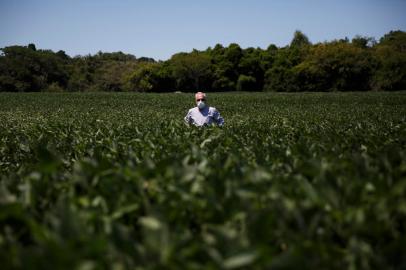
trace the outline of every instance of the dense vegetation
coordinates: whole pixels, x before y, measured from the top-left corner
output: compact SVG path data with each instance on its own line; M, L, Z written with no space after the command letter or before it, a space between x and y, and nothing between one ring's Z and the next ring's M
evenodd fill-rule
M402 31L392 31L383 36L377 43L374 38L357 36L351 40L345 39L315 44L311 44L308 38L298 30L288 46L279 48L271 44L266 49L256 48L243 49L237 44L231 44L227 47L218 44L203 51L194 50L189 53L179 53L172 56L169 60L157 62L150 58L140 58L120 52L110 53L99 53L93 55L70 57L62 50L55 53L49 50L37 50L34 44L26 46L12 46L3 48L0 57L0 92L59 91L126 91L149 92L195 91L199 90L210 91L286 91L290 92L307 91L406 90L406 33Z
M235 269L243 267L250 269L405 269L406 262L406 93L371 92L367 93L237 93L209 94L209 101L219 109L227 122L224 128L211 127L202 129L185 126L182 119L192 104L193 96L185 94L91 93L28 93L24 94L4 93L0 96L0 261L3 269Z

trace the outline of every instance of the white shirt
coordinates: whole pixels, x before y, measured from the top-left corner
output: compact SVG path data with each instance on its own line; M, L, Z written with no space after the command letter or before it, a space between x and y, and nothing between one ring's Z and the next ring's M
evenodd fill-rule
M201 110L197 107L190 109L184 119L187 124L192 124L196 126L199 126L210 125L214 123L218 125L219 126L223 126L224 124L224 120L221 116L217 109L213 107L206 106L206 107Z

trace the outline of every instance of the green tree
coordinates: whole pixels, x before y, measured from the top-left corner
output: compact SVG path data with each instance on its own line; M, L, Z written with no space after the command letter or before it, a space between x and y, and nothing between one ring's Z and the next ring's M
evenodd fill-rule
M103 91L113 91L115 92L120 91L124 91L125 89L126 78L131 74L136 67L138 63L131 61L127 62L127 61L107 61L100 66L95 73L94 83L94 87L98 90Z
M360 90L368 90L370 87L370 80L374 64L374 61L371 52L348 43L336 42L331 42L317 45L312 48L308 57L293 69L293 74L296 84L306 91L337 91Z
M406 89L406 32L398 31L392 31L382 37L379 44L375 47L374 56L378 64L371 81L372 88L376 90L397 90Z
M239 74L248 75L250 77L254 78L255 82L250 86L251 90L262 90L263 86L264 76L264 71L263 67L265 66L262 61L262 50L258 48L259 49L252 48L248 48L243 51L243 55L239 62L238 68ZM237 90L239 87L239 83L241 76L240 75L237 84Z
M88 90L93 83L93 70L89 67L89 63L88 57L82 57L78 56L73 59L71 64L69 68L69 74L70 74L68 83L67 90L72 92L79 91L84 91Z
M369 47L371 47L375 45L376 44L376 40L374 38L370 37L365 37L358 35L356 35L352 40L351 42L354 46L365 49Z
M257 85L256 82L256 78L252 76L242 75L240 75L237 84L237 91L254 91L259 89L256 89Z
M403 53L406 52L406 32L398 30L396 31L391 31L383 36L380 40L379 45L382 46L387 46L393 50Z
M288 47L279 48L272 44L265 49L249 47L243 50L237 43L232 43L228 47L218 44L203 51L194 50L189 53L176 53L169 61L157 62L152 58L145 57L137 58L133 55L120 52L99 52L94 55L77 56L72 58L62 50L56 52L38 49L32 43L27 46L11 46L0 49L0 91L58 91L62 90L75 91L147 91L160 92L177 90L188 91L226 91L243 90L288 91L337 91L360 90L393 90L406 89L406 33L402 31L392 31L386 34L376 43L374 38L357 35L350 42L348 38L312 45L306 35L297 29Z
M154 85L153 74L156 67L156 64L152 63L142 63L137 66L137 67L129 77L128 80L128 90L132 91L141 92L149 92L153 89Z
M217 44L210 53L212 58L213 68L214 72L213 73L214 77L211 86L212 89L216 91L231 91L236 90L236 86L239 75L239 68L240 61L243 56L243 51L238 44L232 43L228 47L224 48L221 44Z
M173 75L176 79L176 89L184 91L202 91L208 88L210 85L212 73L211 62L211 58L208 54L194 50L192 53L180 53L173 55L169 62L170 67L172 71Z
M295 75L293 69L294 67L304 61L304 60L308 55L311 47L303 44L301 46L297 45L289 46L276 50L272 47L269 53L272 53L272 63L271 67L266 70L264 77L264 91L286 91L291 92L300 90L300 85L297 84L295 80Z
M296 86L293 82L293 74L291 68L281 65L274 65L274 66L266 71L265 76L265 81L264 90L266 91L289 92L297 91Z
M171 68L167 62L163 63L141 62L137 66L133 72L126 78L127 83L125 88L127 91L146 92L164 92L173 91L175 88L175 80L172 76L171 72Z
M28 45L28 49L31 49L32 51L36 51L36 47L35 44L31 43L29 44Z
M311 43L306 35L301 32L300 30L296 30L294 34L294 36L290 44L290 47L296 47L298 48L306 46L310 46L311 44Z
M64 87L66 86L68 79L67 67L68 61L60 58L56 54L49 50L36 50L35 45L32 44L28 47L22 46L11 46L0 49L3 53L0 57L0 91L15 91L19 92L34 91L40 91L46 88L50 84L55 82Z

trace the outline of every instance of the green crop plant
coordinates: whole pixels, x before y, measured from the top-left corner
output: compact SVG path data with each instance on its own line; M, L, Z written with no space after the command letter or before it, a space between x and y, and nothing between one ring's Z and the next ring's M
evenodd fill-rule
M208 95L210 104L219 109L226 122L224 128L212 127L203 128L189 127L182 120L193 103L193 94L75 93L44 93L18 94L4 93L0 95L0 260L3 269L318 269L401 269L406 267L406 96L403 92L385 93L372 92L368 93L214 93Z

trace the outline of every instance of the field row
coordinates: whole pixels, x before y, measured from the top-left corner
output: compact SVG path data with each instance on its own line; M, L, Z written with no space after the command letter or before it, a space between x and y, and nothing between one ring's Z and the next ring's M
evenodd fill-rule
M188 109L194 105L192 94L77 94L1 94L0 100L0 259L6 268L62 268L98 269L102 268L131 269L232 269L244 267L252 269L320 268L325 269L398 269L406 266L404 259L406 235L406 93L266 94L261 93L209 94L209 104L218 108L226 123L224 127L195 128L186 126L182 121Z

